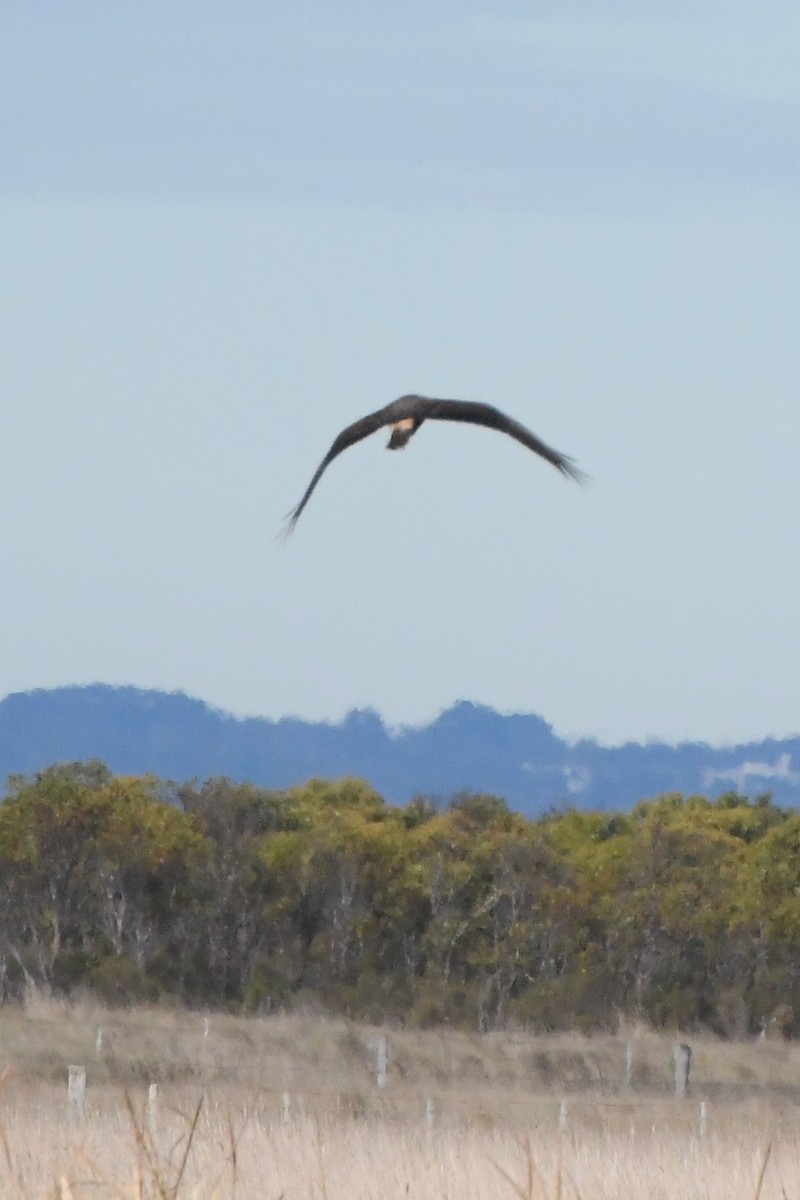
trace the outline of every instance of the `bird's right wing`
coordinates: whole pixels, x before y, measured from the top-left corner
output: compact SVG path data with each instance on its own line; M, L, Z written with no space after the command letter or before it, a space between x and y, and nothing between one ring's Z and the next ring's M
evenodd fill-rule
M393 406L389 405L358 420L340 432L314 474L302 498L296 507L287 514L286 522L281 535L283 539L290 535L325 470L332 461L347 448L368 436L384 425L391 419Z

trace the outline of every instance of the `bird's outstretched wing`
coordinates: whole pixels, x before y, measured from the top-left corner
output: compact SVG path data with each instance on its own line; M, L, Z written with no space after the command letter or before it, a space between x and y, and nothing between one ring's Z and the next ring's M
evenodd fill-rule
M426 419L450 420L480 425L498 430L511 436L555 466L562 473L578 482L585 482L586 476L575 465L572 459L551 448L524 426L491 405L479 402L444 399L429 399L426 404L424 412L419 413Z
M325 470L332 461L347 448L373 433L393 418L395 405L394 403L364 417L350 425L340 432L314 474L302 498L295 508L288 513L281 535L283 539L290 535Z

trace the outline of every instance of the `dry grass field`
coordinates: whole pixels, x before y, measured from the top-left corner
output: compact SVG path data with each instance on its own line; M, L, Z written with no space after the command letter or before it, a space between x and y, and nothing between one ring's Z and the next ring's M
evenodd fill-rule
M92 1007L32 1003L26 1011L0 1009L0 1054L7 1067L0 1088L0 1197L180 1198L195 1200L415 1198L422 1200L520 1200L607 1200L624 1197L712 1200L800 1198L800 1050L770 1040L738 1045L693 1039L692 1094L681 1102L670 1097L672 1039L639 1030L620 1037L497 1035L390 1031L389 1085L381 1092L375 1084L375 1043L381 1031L308 1015L251 1019L151 1011L108 1013ZM85 1065L87 1085L84 1119L67 1104L68 1064ZM634 1046L633 1089L623 1088L627 1036ZM157 1108L148 1113L149 1084L157 1083Z

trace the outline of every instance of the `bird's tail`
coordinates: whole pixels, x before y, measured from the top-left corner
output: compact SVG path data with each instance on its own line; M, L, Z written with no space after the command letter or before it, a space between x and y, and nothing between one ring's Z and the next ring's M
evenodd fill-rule
M405 419L393 425L387 448L392 450L404 448L410 438L415 433L421 422L411 419Z

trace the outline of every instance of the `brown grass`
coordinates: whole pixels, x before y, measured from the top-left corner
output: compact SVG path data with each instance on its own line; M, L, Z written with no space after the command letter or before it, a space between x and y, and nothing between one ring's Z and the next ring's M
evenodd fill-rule
M144 1083L195 1083L201 1088L222 1083L291 1092L311 1090L358 1097L373 1092L376 1039L382 1032L389 1033L391 1090L394 1095L405 1092L483 1097L493 1106L499 1091L506 1102L526 1102L537 1096L612 1097L622 1095L627 1039L633 1040L633 1083L637 1097L662 1098L672 1094L672 1046L676 1038L635 1027L618 1035L585 1036L573 1033L535 1036L520 1032L486 1034L374 1028L309 1013L251 1018L144 1009L108 1011L94 1004L70 1005L35 998L25 1009L0 1008L0 1067L11 1064L28 1078L57 1082L65 1078L69 1063L85 1063L90 1082L137 1086ZM693 1044L692 1085L694 1098L728 1102L752 1099L800 1103L800 1047L782 1041L724 1042L717 1039L680 1035ZM101 1053L95 1050L98 1025L103 1032Z
M372 1042L379 1031L308 1016L248 1020L212 1016L207 1034L203 1016L158 1012L107 1013L97 1009L38 1004L25 1013L0 1010L0 1043L12 1069L0 1079L0 1197L195 1200L313 1200L407 1200L487 1200L618 1200L622 1197L719 1200L800 1200L800 1124L790 1094L800 1076L796 1048L763 1042L737 1046L694 1040L693 1097L681 1102L669 1098L672 1039L638 1031L634 1057L644 1078L631 1096L621 1092L626 1040L391 1032L390 1085L383 1094L374 1087ZM85 1121L79 1123L66 1109L66 1068L69 1062L84 1062L88 1078ZM149 1080L158 1079L158 1125L152 1131L145 1115ZM707 1100L707 1134L700 1138L699 1098ZM95 1055L96 1025L103 1026L103 1054ZM567 1097L566 1130L559 1129L560 1104ZM282 1111L284 1091L292 1095L288 1121ZM427 1100L433 1101L433 1125L427 1123Z
M421 1121L296 1116L286 1124L257 1104L242 1102L241 1097L209 1095L199 1110L196 1098L181 1094L153 1143L130 1123L120 1098L108 1096L93 1107L84 1126L76 1128L65 1118L63 1102L51 1087L3 1114L12 1157L0 1168L0 1193L5 1197L187 1197L193 1200L318 1197L322 1200L391 1200L417 1195L421 1200L502 1198L528 1200L617 1200L621 1197L720 1200L757 1197L766 1200L800 1196L800 1165L795 1135L775 1135L767 1118L721 1129L701 1141L662 1122L655 1129L632 1132L575 1129L562 1138L554 1127L541 1126L522 1137L501 1126L446 1122L430 1131Z

